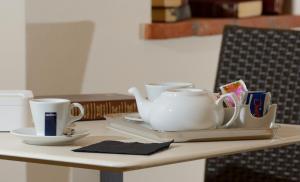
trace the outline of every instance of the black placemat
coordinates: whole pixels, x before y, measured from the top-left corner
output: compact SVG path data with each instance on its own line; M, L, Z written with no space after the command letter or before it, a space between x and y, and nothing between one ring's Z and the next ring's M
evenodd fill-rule
M84 147L73 150L74 152L78 152L99 153L103 153L120 154L141 155L150 155L163 150L168 149L170 145L173 141L161 143L147 143L131 142L129 143L117 141L111 141L107 140L109 141L104 141Z

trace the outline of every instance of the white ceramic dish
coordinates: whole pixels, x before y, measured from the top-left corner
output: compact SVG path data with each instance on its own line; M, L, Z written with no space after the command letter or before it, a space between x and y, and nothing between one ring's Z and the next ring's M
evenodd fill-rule
M21 129L14 130L10 132L12 134L16 136L21 139L24 143L34 145L66 145L71 143L75 141L88 135L90 133L86 130L80 131L75 131L75 133L71 136L61 135L63 136L37 136L34 128L19 128Z
M139 121L143 122L143 120L140 116L139 113L129 113L131 114L126 114L128 115L124 116L125 119L133 121Z

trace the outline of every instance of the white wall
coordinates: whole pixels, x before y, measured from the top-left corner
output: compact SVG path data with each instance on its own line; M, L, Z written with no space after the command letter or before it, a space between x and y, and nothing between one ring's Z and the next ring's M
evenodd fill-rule
M0 26L1 24L0 33L0 89L24 89L26 84L25 71L25 5L24 0L1 0L0 3ZM22 162L14 162L10 161L0 160L0 182L8 182L12 181L17 182L26 182L26 164Z
M115 0L89 0L85 1L59 0L44 1L34 0L27 0L27 40L29 68L29 85L37 94L80 92L125 92L130 85L142 86L144 83L152 81L179 80L194 81L199 87L211 88L213 83L219 49L220 37L206 38L186 38L163 41L146 41L138 39L140 23L150 22L150 0L133 0L129 1ZM72 83L68 84L76 89L60 87L61 80ZM80 76L69 75L75 69ZM56 74L49 72L44 73L46 66ZM37 72L39 72L40 77L33 77Z
M300 1L298 0L292 0L292 13L295 14L300 15Z
M198 87L212 89L214 83L221 37L219 36L200 38L184 38L165 41L145 41L139 39L139 24L150 22L150 0L133 0L129 1L117 0L81 0L77 1L69 0L27 0L26 8L27 14L27 65L28 88L32 89L36 95L47 94L114 92L126 93L129 86L137 86L141 88L144 83L177 80L194 82ZM190 181L203 178L203 160L182 164L142 170L137 172L130 172L125 174L125 180L134 182L142 179L152 181L176 182L185 180ZM70 172L71 180L78 182L83 178L87 181L97 181L99 175L98 171L89 171L77 169ZM38 176L34 176L34 172L38 172L39 168L30 167L33 182L43 180ZM65 173L62 179L69 174Z
M26 178L22 179L25 181L23 182L68 182L69 180L69 176L70 172L69 168L58 166L50 165L36 164L28 163L27 166L27 174ZM13 182L15 181L10 181ZM74 181L69 181L72 182Z
M0 0L0 22L1 26L0 31L0 74L0 89L24 89L26 80L25 75L25 5L24 0Z

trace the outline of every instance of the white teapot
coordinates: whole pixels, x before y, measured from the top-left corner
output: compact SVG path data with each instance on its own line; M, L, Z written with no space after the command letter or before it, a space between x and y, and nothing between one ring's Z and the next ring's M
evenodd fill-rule
M135 96L139 113L142 119L153 127L153 129L161 131L177 131L192 130L216 128L227 128L233 124L238 116L238 107L234 108L234 113L229 121L224 124L224 113L223 102L226 97L231 97L235 104L237 106L238 100L235 94L224 94L218 99L216 99L215 94L205 90L189 88L177 89L173 89L165 91L157 98L153 101L150 101L141 96L141 95L137 88L133 87L127 91L131 94Z

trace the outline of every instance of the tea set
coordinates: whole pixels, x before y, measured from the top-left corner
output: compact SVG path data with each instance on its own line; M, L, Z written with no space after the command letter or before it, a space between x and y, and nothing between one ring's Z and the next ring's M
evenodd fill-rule
M268 112L262 117L255 117L252 112L250 103L247 105L242 103L243 98L238 98L236 92L229 92L218 96L218 94L205 90L195 88L194 84L190 83L170 82L172 83L150 84L145 85L146 92L148 98L144 98L136 87L132 87L127 91L135 97L137 104L139 117L135 120L141 120L149 124L154 129L160 131L182 131L207 129L230 128L269 128L274 125L277 106L276 104L269 105L265 104L264 107L268 108ZM230 100L234 107L224 107L224 102ZM246 86L241 80L232 84L238 85L241 81L244 88ZM127 117L126 119L132 119Z
M270 94L265 92L251 92L247 91L245 85L241 80L221 88L227 91L220 95L210 91L196 88L193 83L179 82L171 82L155 84L146 84L145 87L148 98L144 98L136 87L129 88L128 92L135 97L138 109L138 113L131 113L125 116L125 119L147 123L154 130L162 132L174 132L219 129L242 128L268 128L273 127L275 120L277 104L269 104L270 100ZM29 99L30 106L34 127L28 128L21 128L10 132L22 139L26 144L41 145L63 145L74 141L88 135L89 131L79 131L75 130L71 127L74 122L81 119L84 115L84 109L82 105L78 103L73 103L69 100L63 99L47 98L49 99ZM78 108L80 112L78 116L73 116L70 110L74 108ZM265 113L258 118L256 114L263 108ZM263 98L269 102L265 104L260 99ZM227 103L229 107L224 107L224 103ZM236 90L228 92L233 88L237 88Z

